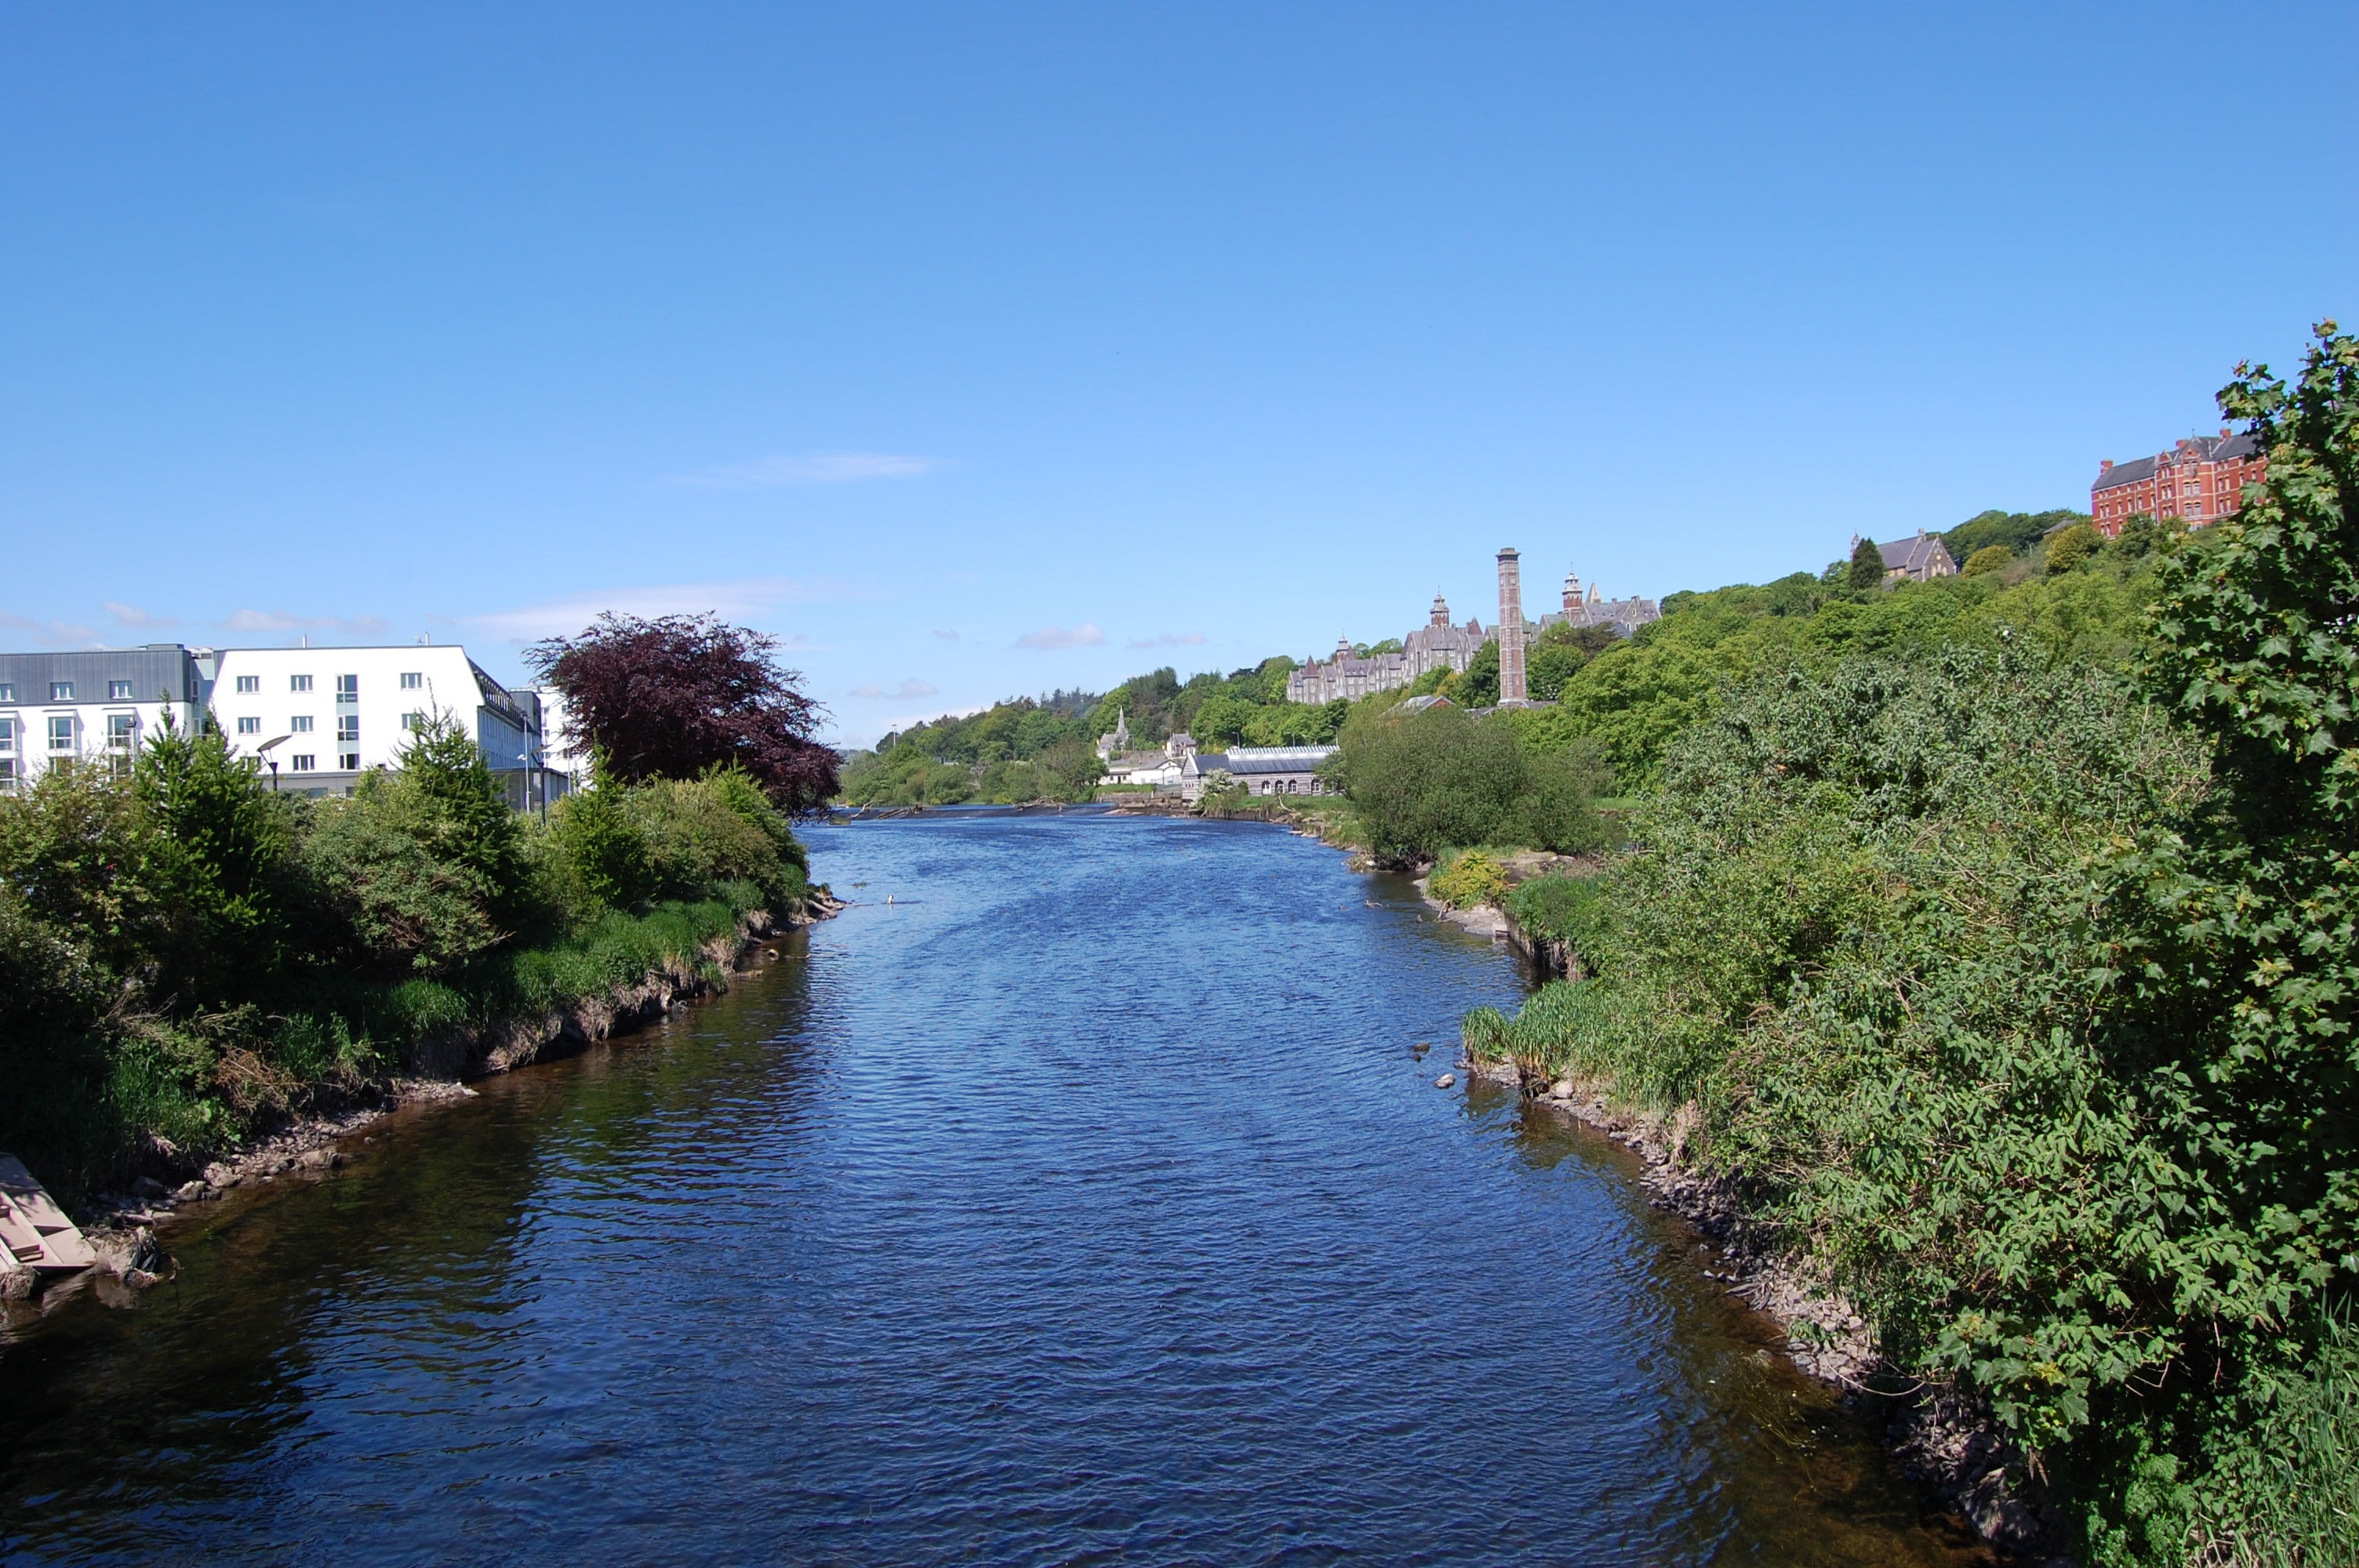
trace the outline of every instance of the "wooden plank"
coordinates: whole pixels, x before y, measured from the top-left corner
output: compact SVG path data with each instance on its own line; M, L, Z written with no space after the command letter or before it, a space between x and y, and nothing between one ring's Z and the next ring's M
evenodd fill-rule
M0 1154L0 1239L20 1261L38 1270L71 1271L91 1267L97 1257L77 1228L15 1156Z

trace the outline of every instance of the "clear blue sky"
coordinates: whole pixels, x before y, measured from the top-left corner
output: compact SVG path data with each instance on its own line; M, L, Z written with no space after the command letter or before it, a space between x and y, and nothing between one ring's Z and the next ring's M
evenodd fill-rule
M1495 549L1524 550L1529 605L1573 566L1612 592L1657 594L1818 568L1862 532L1887 538L1998 508L2083 504L2095 467L2217 426L2211 396L2242 357L2290 365L2312 320L2359 318L2357 6L1577 6L1570 5L74 5L0 4L0 644L460 640L506 677L525 637L577 628L592 610L717 610L780 635L851 741L909 717L1176 663L1183 673L1404 633L1437 590L1489 622Z

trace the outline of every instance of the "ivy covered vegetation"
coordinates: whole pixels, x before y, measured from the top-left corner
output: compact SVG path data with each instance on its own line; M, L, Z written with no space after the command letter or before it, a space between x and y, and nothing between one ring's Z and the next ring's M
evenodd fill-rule
M2105 1563L2359 1562L2359 342L2327 325L2293 384L2243 370L2221 400L2268 451L2268 483L2234 519L2188 537L2146 523L2110 545L2074 526L2007 555L1964 578L1855 598L1812 578L1669 602L1661 625L1587 665L1552 721L1595 740L1642 791L1625 848L1593 878L1510 893L1525 920L1570 943L1590 978L1544 988L1513 1019L1482 1009L1466 1020L1470 1047L1551 1076L1569 1073L1690 1128L1690 1157L1739 1181L1789 1244L1870 1314L1901 1383L1943 1382L1982 1398L2070 1515L2082 1560Z
M697 970L748 910L798 911L810 896L806 860L785 815L745 771L719 768L694 779L609 780L557 804L547 825L509 810L472 741L443 718L419 730L399 771L365 774L353 797L315 801L277 793L212 730L154 735L126 772L62 763L0 799L0 1141L67 1200L117 1186L136 1173L185 1173L291 1110L352 1093L397 1069L405 1050L438 1033L480 1027L592 997L664 968Z

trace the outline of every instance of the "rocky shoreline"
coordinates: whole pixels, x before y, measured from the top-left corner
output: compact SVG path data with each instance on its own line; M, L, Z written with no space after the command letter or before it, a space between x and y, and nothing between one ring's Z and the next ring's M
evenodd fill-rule
M2023 1457L2006 1440L1984 1406L1950 1391L1922 1387L1903 1390L1877 1346L1873 1329L1850 1303L1814 1277L1753 1217L1735 1182L1696 1171L1688 1154L1693 1125L1685 1116L1666 1119L1617 1107L1603 1086L1568 1078L1533 1079L1512 1062L1482 1060L1462 1050L1461 1066L1470 1075L1516 1088L1526 1103L1592 1127L1639 1155L1649 1203L1690 1223L1714 1249L1715 1265L1703 1272L1777 1325L1785 1337L1785 1353L1799 1371L1841 1389L1847 1401L1882 1412L1886 1443L1909 1476L1985 1541L2027 1560L2065 1563L2049 1553L2060 1520L2026 1482Z
M2051 1552L2060 1521L2027 1477L2027 1466L1983 1404L1945 1390L1919 1387L1904 1394L1863 1314L1817 1280L1754 1218L1735 1182L1699 1173L1689 1157L1693 1125L1618 1107L1604 1085L1527 1078L1514 1063L1477 1060L1462 1045L1460 1066L1467 1075L1511 1086L1529 1103L1601 1131L1638 1154L1650 1203L1691 1223L1715 1250L1714 1265L1703 1272L1777 1325L1796 1369L1841 1390L1846 1400L1882 1411L1886 1443L1908 1474L1983 1540L2019 1559L2067 1565ZM1533 936L1496 905L1455 910L1431 893L1429 873L1413 879L1419 893L1438 919L1514 947L1541 978L1579 977L1579 963L1563 943ZM1293 831L1331 844L1321 820L1292 814ZM1531 874L1593 863L1545 855L1551 865L1516 868ZM1356 871L1381 870L1364 852L1349 849Z
M282 1179L320 1179L342 1164L339 1141L408 1106L466 1100L477 1093L464 1082L565 1055L669 1016L676 1006L727 989L683 962L649 973L639 981L570 1007L476 1031L455 1031L416 1043L405 1054L409 1074L361 1087L334 1103L291 1120L248 1148L191 1173L160 1152L157 1170L186 1178L175 1184L143 1173L126 1193L101 1194L77 1218L99 1261L92 1271L103 1298L120 1303L119 1292L136 1292L170 1277L174 1266L155 1228L236 1188ZM777 940L788 929L830 918L849 905L822 888L782 922L758 910L742 919L735 939L720 938L700 956L726 974L782 957Z

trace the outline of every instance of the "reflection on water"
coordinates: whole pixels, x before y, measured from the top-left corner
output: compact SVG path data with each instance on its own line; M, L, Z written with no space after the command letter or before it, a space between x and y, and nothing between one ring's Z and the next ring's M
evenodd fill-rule
M175 1233L182 1274L128 1313L72 1300L0 1346L0 1543L13 1561L743 1561L846 1563L1301 1562L1932 1563L1973 1560L1918 1512L1843 1413L1767 1352L1764 1331L1694 1269L1691 1235L1647 1206L1624 1152L1495 1092L1432 1089L1465 1007L1514 1001L1516 969L1487 944L1418 918L1408 887L1349 875L1332 851L1256 825L998 815L815 829L817 871L864 901L723 997L647 1035L482 1085L480 1098L380 1122L332 1179L233 1195Z

